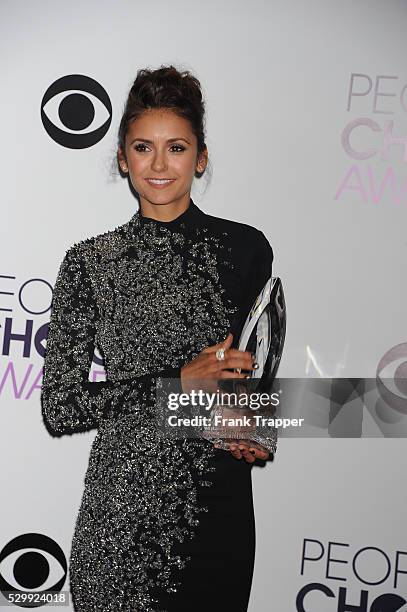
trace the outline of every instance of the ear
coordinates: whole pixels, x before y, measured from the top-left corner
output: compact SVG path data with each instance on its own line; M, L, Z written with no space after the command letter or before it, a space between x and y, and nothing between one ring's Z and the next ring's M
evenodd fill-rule
M204 172L208 162L208 151L206 147L205 148L198 156L198 157L196 165L196 171L200 173Z
M118 161L120 168L124 173L128 172L128 168L126 159L122 149L120 145L118 148L117 155Z

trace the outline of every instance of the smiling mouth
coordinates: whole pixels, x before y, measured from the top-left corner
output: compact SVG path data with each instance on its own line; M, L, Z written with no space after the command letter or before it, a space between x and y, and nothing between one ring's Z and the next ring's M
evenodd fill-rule
M150 183L158 185L167 184L171 183L176 179L162 179L146 178L145 180Z

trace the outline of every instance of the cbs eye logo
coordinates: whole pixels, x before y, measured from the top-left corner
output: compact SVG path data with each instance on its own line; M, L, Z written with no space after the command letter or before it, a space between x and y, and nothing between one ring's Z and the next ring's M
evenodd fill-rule
M53 82L45 93L41 103L41 119L45 129L50 137L59 144L65 147L73 149L84 149L92 146L101 140L107 132L110 126L112 117L112 107L110 99L106 91L98 82L91 78L83 75L67 75Z
M407 415L407 343L401 343L389 349L381 359L377 367L376 378L377 387L381 396L388 405L403 415Z
M67 573L67 563L64 553L58 544L46 535L35 533L27 533L19 536L8 542L0 552L0 591L7 600L7 592L22 594L36 593L59 592L64 585ZM45 603L17 603L18 607L37 607Z

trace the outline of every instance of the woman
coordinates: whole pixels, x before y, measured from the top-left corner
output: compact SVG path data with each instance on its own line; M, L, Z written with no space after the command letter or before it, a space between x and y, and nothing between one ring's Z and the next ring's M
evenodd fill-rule
M136 612L222 610L247 611L254 563L255 538L251 470L255 458L266 459L275 449L274 438L267 449L239 442L226 451L201 438L170 439L159 437L155 426L156 388L167 379L175 379L183 390L189 389L193 379L244 378L256 366L250 353L234 348L248 311L271 272L272 250L263 233L248 225L205 214L192 200L190 194L193 178L203 176L209 158L204 136L204 107L199 81L189 73L163 66L156 70L140 70L129 94L119 129L118 162L137 194L140 207L127 223L103 234L80 241L67 250L55 283L47 342L41 398L44 422L53 436L99 428L91 449L83 497L76 523L70 559L70 584L77 612ZM96 345L105 359L106 382L92 383L87 379Z

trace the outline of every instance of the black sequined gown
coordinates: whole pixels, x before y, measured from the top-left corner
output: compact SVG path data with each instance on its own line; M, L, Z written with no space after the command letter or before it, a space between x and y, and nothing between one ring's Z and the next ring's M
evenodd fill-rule
M191 199L188 209L170 223L142 216L139 209L126 223L108 232L80 241L68 249L60 267L54 290L45 358L41 398L44 423L53 436L98 429L92 445L81 504L76 522L70 557L70 585L76 612L189 612L230 610L241 612L247 611L254 563L255 532L250 465L202 439L158 439L154 418L156 384L166 378L179 378L180 368L207 346L222 341L231 330L236 341L250 306L271 273L273 250L262 232L251 226L205 214ZM96 345L103 356L107 375L104 383L87 380Z

